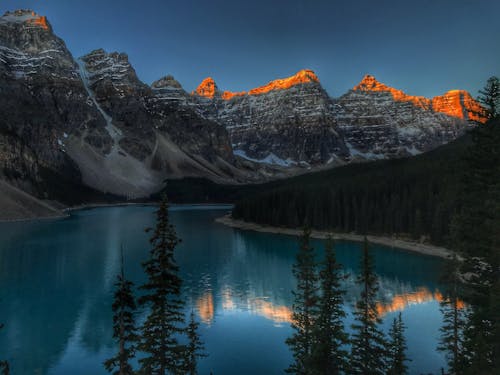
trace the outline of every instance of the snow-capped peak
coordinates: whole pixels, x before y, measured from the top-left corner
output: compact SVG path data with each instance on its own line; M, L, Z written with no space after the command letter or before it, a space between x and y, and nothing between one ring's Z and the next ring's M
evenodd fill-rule
M42 16L29 9L19 9L21 10L8 11L0 18L0 22L5 23L24 23L30 26L39 27L45 30L49 30L50 26L45 16Z

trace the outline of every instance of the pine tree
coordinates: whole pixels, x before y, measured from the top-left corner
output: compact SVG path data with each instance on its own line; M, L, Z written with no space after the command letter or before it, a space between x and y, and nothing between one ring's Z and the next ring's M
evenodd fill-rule
M185 347L179 341L180 336L185 333L184 324L183 302L181 298L181 280L178 274L179 270L174 258L174 254L176 247L180 242L175 230L169 219L167 197L164 196L156 213L157 218L154 230L150 228L145 231L153 231L150 241L152 247L150 251L150 259L142 264L148 279L145 284L140 287L146 293L139 298L139 304L149 309L149 313L141 329L141 340L138 349L146 355L139 360L141 367L141 371L149 375L182 374L184 369Z
M396 319L395 317L389 331L389 345L388 349L389 353L388 358L388 367L389 365L388 375L404 375L408 373L408 368L405 362L407 362L406 351L407 350L406 341L404 334L405 326L402 319L401 311Z
M365 237L361 267L361 272L358 277L357 281L363 288L355 309L355 322L352 326L353 332L351 346L351 360L348 373L355 375L381 375L386 373L386 367L385 360L387 353L385 348L386 344L384 335L379 326L381 322L376 307L376 296L378 289L378 281L373 269L373 260L369 252L368 240Z
M335 254L333 241L330 237L325 244L325 257L319 275L321 295L318 302L319 314L314 326L314 340L312 352L312 358L314 374L323 375L335 375L343 373L347 368L347 358L348 354L345 348L348 344L348 336L345 331L343 321L346 315L343 308L343 298L346 292L341 287L341 282L347 277L341 273L343 267L337 262Z
M484 106L485 110L485 114L487 119L494 119L500 116L500 81L498 77L493 76L488 79L486 86L483 89L479 91L480 95L477 100Z
M134 371L129 361L135 357L136 347L136 343L138 338L136 330L134 314L136 309L136 305L132 290L134 284L125 278L123 259L123 248L121 251L121 272L117 277L116 290L112 307L114 313L113 320L113 336L117 341L119 349L117 354L113 357L105 361L104 365L107 371L111 372L115 375L133 375Z
M446 293L441 303L441 311L443 315L443 325L440 330L442 334L438 350L446 353L449 373L455 375L462 374L465 364L464 341L464 331L466 324L466 318L462 304L459 299L460 292L459 262L456 255L449 262L445 270L447 289Z
M293 273L296 279L297 284L296 289L293 293L294 299L292 318L292 329L296 332L285 341L290 348L294 357L294 361L285 372L304 375L312 373L311 366L311 358L313 343L313 331L314 323L317 317L317 307L318 297L317 276L315 270L314 250L310 245L310 237L311 231L305 228L300 240L300 246L297 255L296 262L293 267Z
M466 362L463 372L467 374L489 374L500 366L500 331L498 313L494 302L500 299L498 284L500 277L500 147L500 122L497 118L473 130L473 143L468 151L461 186L461 211L455 219L452 232L454 248L464 259L460 272L464 275L464 297L471 309L464 332L464 346Z
M197 375L197 359L201 357L205 357L206 355L204 352L204 346L198 334L199 323L196 322L194 312L192 311L190 316L190 320L186 330L187 336L189 341L187 346L185 363L186 361L186 374L193 375Z

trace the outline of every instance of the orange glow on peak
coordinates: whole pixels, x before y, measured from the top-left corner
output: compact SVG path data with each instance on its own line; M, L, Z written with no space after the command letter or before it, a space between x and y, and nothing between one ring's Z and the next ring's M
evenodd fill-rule
M211 77L206 77L200 84L197 88L192 94L194 94L212 99L215 95L218 90L217 86L213 78Z
M282 90L290 88L295 85L313 82L319 83L319 79L313 71L308 69L303 69L305 70L301 70L294 75L287 78L274 80L263 86L253 89L248 92L249 95L258 95L266 93L273 90Z
M370 75L366 75L359 84L352 89L358 91L388 92L392 95L395 101L404 102L410 102L419 107L426 109L430 109L430 100L422 96L414 96L408 95L402 91L391 87L384 84L376 80L374 76Z
M224 91L222 95L222 99L227 100L229 100L233 98L233 97L242 96L246 95L248 93L244 92L236 92Z
M352 89L358 91L389 92L395 101L402 102L409 102L416 106L426 110L433 110L434 112L443 113L450 116L466 120L478 121L484 123L487 119L481 115L484 111L480 104L475 100L471 96L466 90L451 90L441 96L437 96L431 99L426 98L422 96L416 96L408 95L402 91L386 85L376 80L375 76L369 75L365 75L361 82Z
M221 97L224 100L229 100L235 97L239 97L247 95L259 95L267 93L274 90L283 90L288 89L296 85L314 82L319 83L319 80L314 71L307 69L302 69L293 76L286 78L274 80L266 84L266 85L255 88L248 91L235 92L227 91L222 92ZM218 91L218 89L214 81L210 76L203 81L192 94L209 98L214 98Z
M443 95L434 97L432 100L432 107L434 111L444 113L451 116L463 119L470 119L484 123L487 119L480 114L485 112L480 104L475 100L471 96L466 90L451 90Z
M44 30L48 30L48 25L46 16L41 16L35 17L37 15L33 12L32 11L32 16L36 18L33 18L26 21L28 24L38 26L44 29Z

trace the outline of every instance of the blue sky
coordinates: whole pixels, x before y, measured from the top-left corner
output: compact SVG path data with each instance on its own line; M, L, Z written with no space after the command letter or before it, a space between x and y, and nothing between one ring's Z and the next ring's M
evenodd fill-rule
M490 75L500 75L500 28L498 24L500 0L421 0L417 1L371 0L254 0L250 1L198 0L70 0L0 0L0 11L28 8L47 16L57 35L63 38L74 55L79 56L98 48L127 53L140 78L147 83L171 73L190 92L207 76L212 76L222 90L240 91L262 85L273 79L288 76L303 68L313 69L331 96L339 96L360 81L365 74L374 74L380 81L415 95L434 96L451 89L466 89L475 96Z

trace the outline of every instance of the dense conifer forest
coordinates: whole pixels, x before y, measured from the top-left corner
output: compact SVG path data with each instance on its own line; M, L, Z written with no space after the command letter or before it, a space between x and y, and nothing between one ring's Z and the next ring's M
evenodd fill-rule
M308 225L315 229L374 234L391 234L396 233L420 239L424 236L434 244L444 244L448 241L450 220L459 208L458 203L459 185L464 162L463 158L471 142L471 134L467 134L454 142L441 147L431 152L414 157L351 165L317 173L297 177L268 189L264 189L237 202L233 210L233 218L274 226L297 227Z

